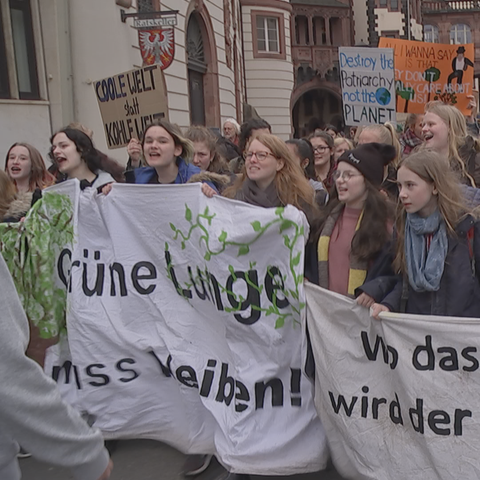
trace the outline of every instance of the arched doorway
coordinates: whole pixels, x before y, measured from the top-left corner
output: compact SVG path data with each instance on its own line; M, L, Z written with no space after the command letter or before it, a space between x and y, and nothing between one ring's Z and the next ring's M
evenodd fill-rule
M322 128L327 124L332 124L340 130L344 130L341 100L340 96L328 89L320 88L316 88L307 91L300 96L295 103L292 112L294 131L294 136L298 138L306 136L313 132L317 128Z
M206 125L205 108L205 100L204 79L207 69L202 31L200 25L201 20L196 12L193 12L188 21L187 34L187 54L188 58L187 62L188 74L190 112L190 121L192 125Z

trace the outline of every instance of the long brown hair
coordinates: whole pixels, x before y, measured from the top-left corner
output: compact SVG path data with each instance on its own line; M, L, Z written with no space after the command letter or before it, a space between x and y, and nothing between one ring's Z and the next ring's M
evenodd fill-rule
M362 261L373 261L385 246L391 237L391 228L394 218L394 206L388 198L382 193L369 181L364 177L367 194L363 209L362 217L359 228L354 234L351 245L351 254ZM330 200L319 221L319 227L315 235L312 235L312 241L317 241L327 219L335 208L341 203L338 199L337 189L333 188Z
M0 170L0 223L5 215L11 203L15 197L16 193L16 188L14 183L6 173Z
M304 211L309 209L316 211L317 207L313 188L305 176L300 165L293 157L285 142L273 135L269 134L260 134L250 140L246 148L247 152L252 141L257 140L270 150L276 159L284 162L283 167L277 172L274 180L278 197L283 205L292 205ZM245 164L242 169L242 174L234 183L223 192L223 196L230 198L234 198L237 192L242 188L243 183L247 178Z
M217 147L217 140L213 133L203 126L192 126L186 131L185 137L193 143L197 142L205 144L211 155L213 155L212 159L207 169L207 171L215 173L223 173L229 170L228 164L219 153Z
M464 201L458 177L452 170L447 158L435 151L425 149L411 154L403 159L398 168L407 168L429 184L434 185L437 191L437 201L438 209L447 227L447 231L451 234L455 234L455 228L461 218L468 211ZM406 212L403 204L399 201L397 211L396 226L397 236L396 253L393 265L396 273L402 273L406 272L405 250L405 232Z
M8 176L8 163L10 152L14 147L19 146L26 148L28 150L31 162L31 169L29 181L29 191L33 192L36 188L43 189L54 184L55 180L54 176L49 173L46 167L42 156L38 150L30 144L21 142L17 142L10 147L7 153L5 163L5 170ZM16 187L16 183L13 178L12 181Z

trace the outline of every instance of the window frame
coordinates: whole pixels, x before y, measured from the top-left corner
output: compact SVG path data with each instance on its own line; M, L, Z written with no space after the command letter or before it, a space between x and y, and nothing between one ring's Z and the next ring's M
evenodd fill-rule
M464 45L470 43L472 43L472 31L471 26L465 23L457 23L451 25L449 33L450 40L450 44L453 45ZM458 27L463 27L464 39L466 41L458 42L456 41L458 37L459 30ZM452 34L454 30L455 32L455 42L452 42ZM468 35L470 35L470 41L468 41Z
M426 24L422 27L424 28L423 34L424 32L424 41L430 43L440 43L439 40L439 31L438 26L437 26L433 24ZM428 27L431 27L431 29L428 33L433 35L433 41L429 40L426 39L426 37L427 33L425 29Z
M253 54L253 58L269 58L286 60L285 30L285 17L283 13L261 10L251 10L251 24L252 32ZM277 30L278 52L272 52L260 50L258 48L257 19L259 17L272 18L276 18ZM268 47L268 29L264 31L267 34L266 41Z
M10 99L11 97L10 78L9 80L8 67L9 68L6 49L5 42L5 32L3 24L3 15L1 7L0 10L0 65L6 65L7 68L0 68L0 85L3 84L5 85L5 90L0 90L0 99Z
M9 4L10 16L13 9L19 10L23 12L25 24L25 27L28 68L32 92L24 92L20 91L17 68L15 63L15 72L17 76L17 87L19 100L41 100L40 93L35 43L35 37L33 28L32 7L30 0L25 0L21 1L17 0L9 0ZM13 34L13 27L12 29L12 36Z

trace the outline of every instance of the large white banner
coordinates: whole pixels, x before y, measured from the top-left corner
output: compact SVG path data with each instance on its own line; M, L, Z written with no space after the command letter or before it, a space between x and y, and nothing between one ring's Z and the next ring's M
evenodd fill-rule
M316 365L315 403L327 434L334 463L338 470L345 478L359 480L451 480L480 478L480 457L478 451L480 440L480 374L479 370L480 344L480 319L387 314L380 322L371 318L367 309L358 306L354 301L308 283L307 288L307 319Z
M59 253L56 273L68 288L67 337L50 351L45 370L57 380L63 395L79 410L89 416L108 438L150 438L164 441L188 453L214 453L230 471L266 475L285 475L317 471L326 464L326 439L313 403L313 384L302 372L305 299L303 284L303 246L309 228L304 215L294 208L264 209L218 197L209 199L202 194L199 184L174 186L115 185L107 197L91 191L77 192L75 242Z

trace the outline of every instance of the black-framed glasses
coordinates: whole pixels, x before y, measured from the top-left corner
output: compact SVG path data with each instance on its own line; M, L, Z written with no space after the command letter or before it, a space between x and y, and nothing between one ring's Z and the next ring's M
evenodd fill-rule
M352 178L358 176L362 176L362 174L358 173L359 174L348 171L343 172L336 170L332 175L333 180L336 181L341 178L343 178L343 180L347 182Z
M322 153L326 151L328 149L330 149L330 147L326 146L318 146L314 148L313 147L313 152L316 153Z
M256 152L249 152L245 153L244 158L245 160L249 160L249 161L253 158L254 154L259 162L264 161L268 156L272 156L276 158L272 153L264 151L260 151Z

